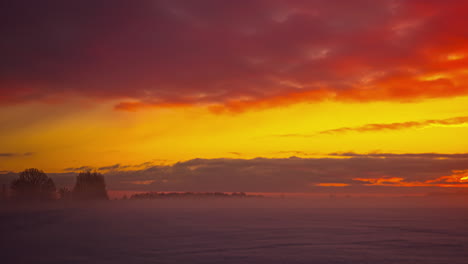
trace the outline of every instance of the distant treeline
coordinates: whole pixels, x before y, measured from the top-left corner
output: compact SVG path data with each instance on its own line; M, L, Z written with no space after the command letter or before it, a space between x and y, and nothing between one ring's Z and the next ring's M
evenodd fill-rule
M193 199L202 198L257 198L264 197L261 195L248 195L243 192L223 193L225 192L148 192L146 193L133 194L130 198L131 199L139 200L144 199L154 199L177 198L189 198Z
M19 173L19 177L13 180L9 187L9 193L5 184L0 191L0 200L25 201L39 201L62 200L108 200L109 198L106 190L106 186L104 177L101 173L89 171L80 172L77 176L74 187L71 189L65 187L57 189L53 180L47 176L47 174L40 170L35 168L30 168ZM134 194L129 198L133 200L152 199L179 198L199 199L204 198L255 198L264 197L261 195L248 195L243 192L235 192L231 193L219 192L149 192L145 193ZM123 199L128 199L125 195Z
M97 172L85 171L78 174L74 187L71 190L64 187L57 190L54 181L50 178L43 171L33 168L29 168L20 173L18 178L13 180L10 185L10 195L7 195L7 191L5 187L2 188L0 198L16 201L43 201L60 199L61 200L108 200L105 181L103 175Z

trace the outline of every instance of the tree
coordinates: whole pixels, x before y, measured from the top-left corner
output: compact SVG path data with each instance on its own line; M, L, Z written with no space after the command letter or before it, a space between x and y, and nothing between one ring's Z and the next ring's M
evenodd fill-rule
M51 200L56 198L56 188L54 183L52 179L47 176L43 171L34 168L30 168L25 170L19 174L19 178L12 181L11 186L13 193L13 198L19 200Z
M77 176L76 183L73 189L73 193L72 194L74 199L89 200L108 200L108 196L107 194L105 181L103 175L97 172L85 171L87 172L82 172Z

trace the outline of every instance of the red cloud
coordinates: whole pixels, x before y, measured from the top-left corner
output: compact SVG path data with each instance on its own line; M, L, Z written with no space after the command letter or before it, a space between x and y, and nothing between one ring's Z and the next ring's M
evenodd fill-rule
M453 174L449 176L443 176L432 180L420 181L408 181L404 178L398 177L392 177L370 178L354 178L355 181L365 182L365 185L372 186L382 186L405 187L468 187L468 170L452 170Z
M351 184L341 183L319 183L314 185L317 185L315 186L326 187L346 187L350 185Z
M448 183L468 183L468 170L453 170L452 173L452 175L447 176L443 176L438 178L434 180L429 180L425 182L429 183L437 183L441 184Z
M389 101L408 102L430 98L451 97L468 95L468 48L467 30L468 4L464 1L370 1L366 0L344 1L306 1L254 0L246 2L228 1L209 1L195 4L191 1L123 1L82 0L71 3L39 3L31 0L28 5L11 3L10 8L0 11L8 23L1 28L2 40L0 71L0 105L21 103L33 101L55 102L78 96L103 100L122 100L115 109L131 111L149 107L179 107L205 105L217 113L228 111L235 112L325 100L352 101Z

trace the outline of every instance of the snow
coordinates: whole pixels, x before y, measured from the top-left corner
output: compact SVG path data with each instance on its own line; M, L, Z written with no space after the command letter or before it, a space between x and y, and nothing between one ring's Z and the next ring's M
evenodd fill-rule
M93 204L59 204L6 207L0 210L1 254L1 263L222 263L377 263L381 264L392 263L437 263L468 264L468 210L457 208L398 208L367 206L342 208L321 206L317 207L273 199L261 201L247 200L235 201L112 201Z

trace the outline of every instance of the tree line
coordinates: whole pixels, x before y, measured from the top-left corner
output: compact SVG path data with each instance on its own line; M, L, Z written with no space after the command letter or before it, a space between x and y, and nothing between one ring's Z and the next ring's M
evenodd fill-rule
M219 192L148 192L144 193L133 194L129 199L140 200L146 200L172 198L188 198L192 199L213 198L263 198L263 195L248 195L244 192L235 192L231 193Z
M35 168L31 168L20 172L18 177L11 182L10 187L11 192L10 199L18 201L43 201L60 199L65 200L108 200L108 196L104 177L101 173L89 171L80 172L77 176L75 184L72 190L65 187L57 189L53 180L46 175L43 171Z

